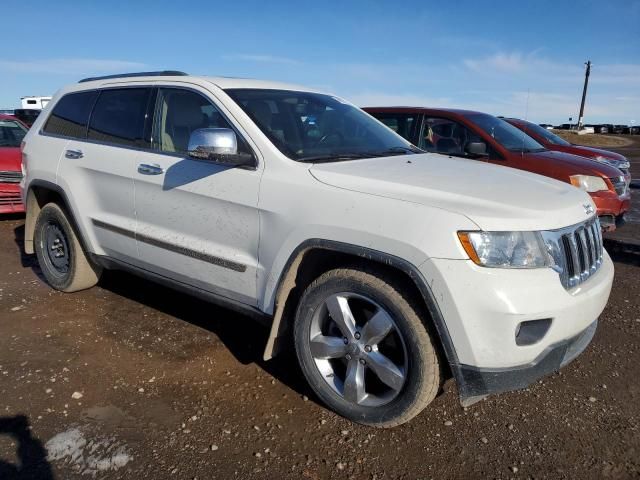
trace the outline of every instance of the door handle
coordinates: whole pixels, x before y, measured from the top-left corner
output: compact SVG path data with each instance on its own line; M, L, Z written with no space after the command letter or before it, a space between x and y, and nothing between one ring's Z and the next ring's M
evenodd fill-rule
M83 158L83 153L81 150L77 150L68 149L65 153L65 157L71 159L78 159Z
M163 169L160 165L156 164L139 164L138 167L138 172L145 175L158 175L164 173Z

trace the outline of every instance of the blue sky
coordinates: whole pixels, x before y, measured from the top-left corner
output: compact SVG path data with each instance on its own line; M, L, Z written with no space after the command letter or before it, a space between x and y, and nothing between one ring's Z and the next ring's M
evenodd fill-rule
M48 1L30 0L3 6L3 39L16 38L14 45L0 52L0 108L17 107L21 96L53 94L60 87L86 76L141 70L177 69L196 74L255 77L309 85L338 94L359 105L411 105L470 108L495 114L525 117L537 122L562 122L577 116L586 59L593 60L585 122L640 123L640 0L566 1L378 1L303 2L299 1L146 1Z

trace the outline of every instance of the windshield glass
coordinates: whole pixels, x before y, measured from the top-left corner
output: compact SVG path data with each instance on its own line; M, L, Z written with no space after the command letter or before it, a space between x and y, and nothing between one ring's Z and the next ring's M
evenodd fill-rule
M545 128L533 123L527 122L524 124L526 129L534 134L540 136L547 142L555 145L568 146L572 145L567 141L550 131Z
M485 114L473 114L466 117L492 137L502 146L508 150L513 151L533 152L546 150L543 146L524 132L514 126L503 120L493 116Z
M19 123L15 121L5 120L0 120L0 147L19 147L27 132L27 130Z
M282 153L297 161L332 161L419 152L417 148L361 110L335 97L316 93L263 89L228 89L227 93L252 119L261 130Z

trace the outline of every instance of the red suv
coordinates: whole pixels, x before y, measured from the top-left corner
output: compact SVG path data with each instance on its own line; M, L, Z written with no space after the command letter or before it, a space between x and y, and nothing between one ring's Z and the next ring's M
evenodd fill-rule
M630 196L628 178L620 169L604 163L568 153L549 150L533 138L504 120L484 113L463 110L410 107L374 107L363 109L422 149L433 152L476 159L524 170L560 180L571 184L588 192L594 200L603 230L613 230L624 223L624 215L630 205Z
M27 127L14 117L7 115L0 115L0 214L24 212L24 206L21 199L19 187L19 183L22 178L20 145L27 132Z
M624 174L629 176L629 182L631 179L629 173L630 164L626 157L617 153L601 149L585 146L572 144L551 131L533 123L524 120L511 118L504 118L504 120L525 132L549 150L565 152L589 158L615 167L621 170Z

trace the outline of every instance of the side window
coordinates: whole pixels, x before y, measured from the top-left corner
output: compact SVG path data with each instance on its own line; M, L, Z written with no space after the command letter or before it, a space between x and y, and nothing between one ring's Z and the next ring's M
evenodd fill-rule
M427 151L453 155L465 156L465 146L471 142L479 142L483 140L480 137L461 124L450 119L435 117L425 117L424 122L424 128L420 138L419 148Z
M401 114L395 114L373 113L375 117L389 128L407 140L413 142L414 131L417 120L417 115Z
M86 132L88 119L95 100L98 95L98 91L81 92L68 94L61 98L54 107L52 112L47 120L43 130L46 133L80 139L86 138Z
M127 88L125 89L109 89L101 91L92 113L88 133L89 139L107 142L117 145L145 148L149 148L149 143L144 137L144 128L146 111L151 88Z
M155 114L156 122L154 136L154 147L164 152L186 154L191 133L198 129L207 128L232 128L214 105L203 96L195 92L179 89L164 88L159 91ZM242 139L238 137L238 149L242 149Z

